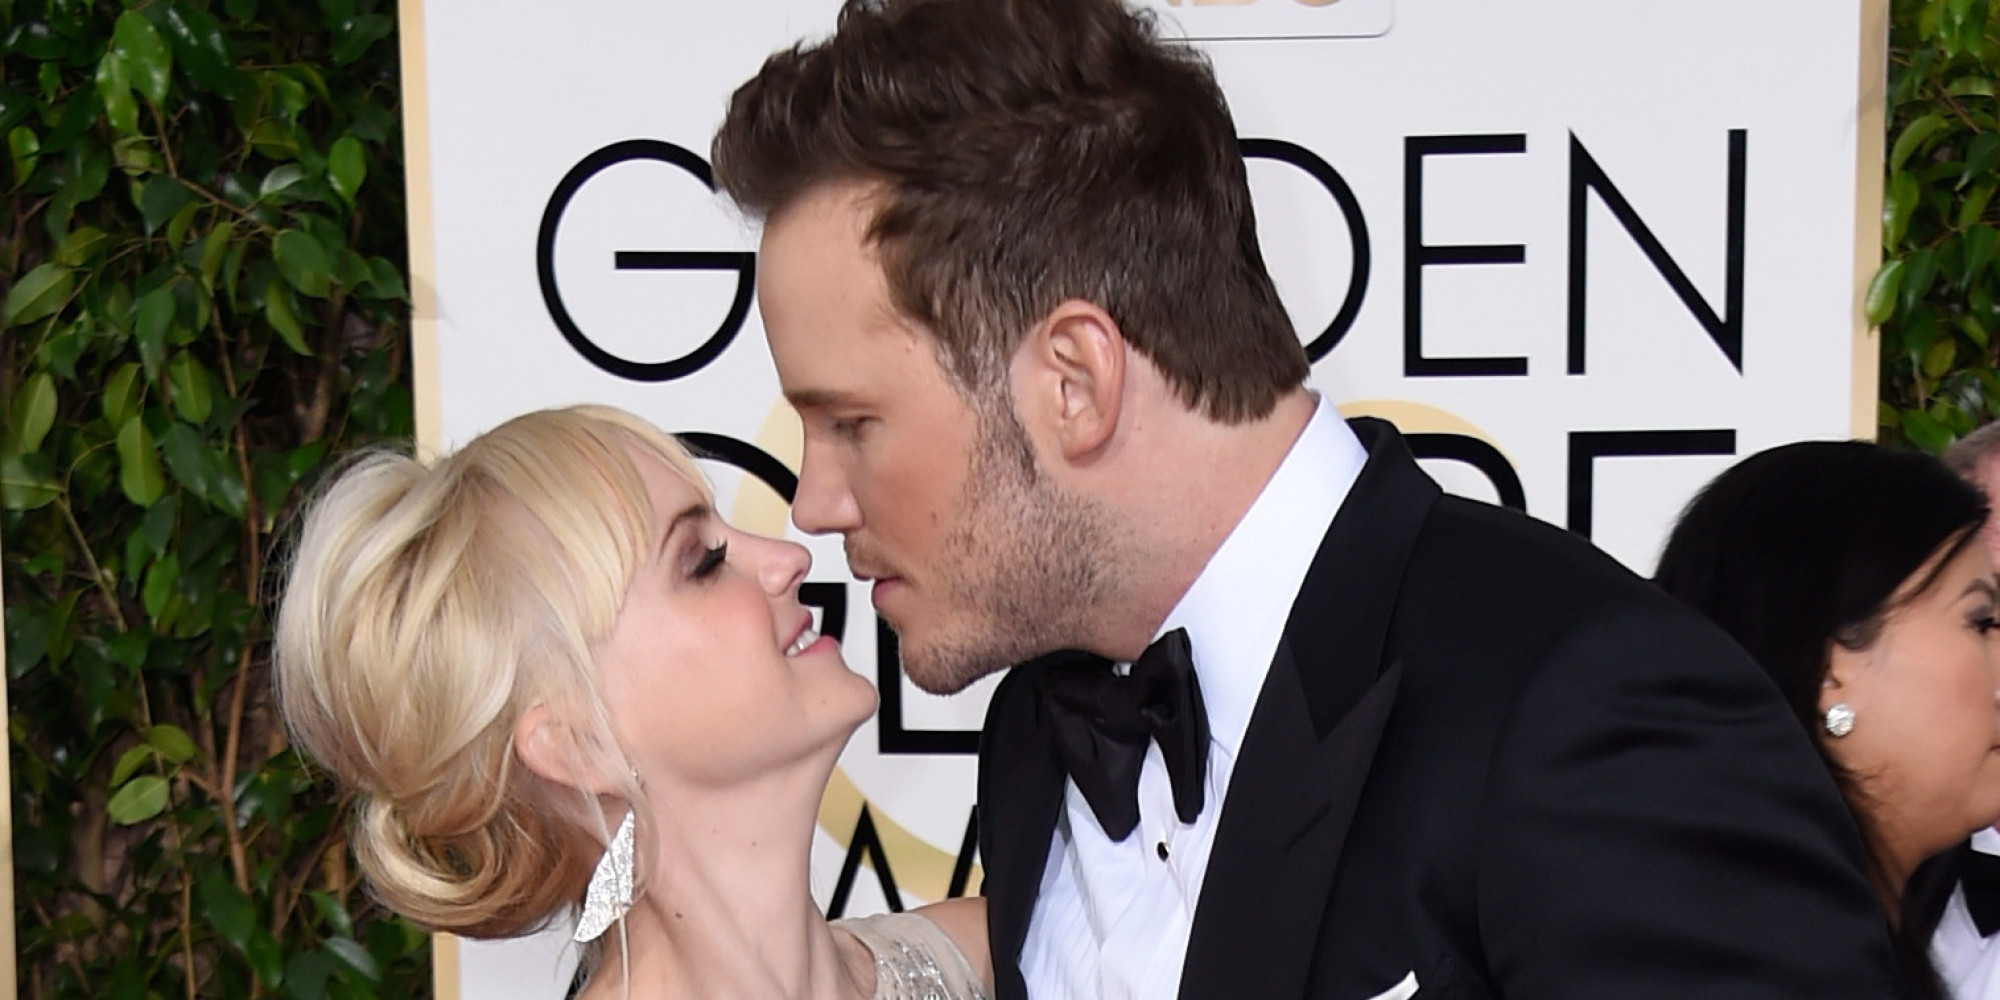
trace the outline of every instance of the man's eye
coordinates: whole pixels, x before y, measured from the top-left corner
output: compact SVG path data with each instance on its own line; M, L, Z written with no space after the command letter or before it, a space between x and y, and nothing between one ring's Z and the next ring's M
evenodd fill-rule
M697 580L705 579L714 575L727 561L727 542L706 549L690 572L690 576Z
M830 424L830 429L835 436L845 439L852 439L858 437L863 427L867 422L867 418L854 417L834 418Z

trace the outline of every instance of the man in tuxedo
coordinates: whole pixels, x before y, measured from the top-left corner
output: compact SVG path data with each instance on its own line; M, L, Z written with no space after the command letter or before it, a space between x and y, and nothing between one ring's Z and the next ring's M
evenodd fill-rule
M1388 424L1344 420L1305 384L1309 365L1262 262L1233 122L1206 62L1112 0L855 0L830 40L777 53L735 95L712 152L719 187L763 224L759 301L783 390L802 418L806 448L792 515L803 531L841 533L917 684L945 693L1017 662L994 695L982 744L979 794L991 947L1002 997L1641 998L1886 996L1891 978L1887 934L1862 869L1860 839L1828 775L1764 674L1723 636L1578 539L1511 512L1442 495Z

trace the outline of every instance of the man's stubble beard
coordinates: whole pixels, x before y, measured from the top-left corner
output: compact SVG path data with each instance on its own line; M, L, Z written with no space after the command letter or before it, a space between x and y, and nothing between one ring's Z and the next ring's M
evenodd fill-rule
M1009 409L997 414L983 414L956 520L945 539L935 581L952 615L926 641L901 643L903 668L917 686L933 694L950 694L993 672L1047 653L1084 644L1088 626L1107 594L1115 593L1122 576L1114 520L1102 503L1056 486L1039 468L1027 435Z

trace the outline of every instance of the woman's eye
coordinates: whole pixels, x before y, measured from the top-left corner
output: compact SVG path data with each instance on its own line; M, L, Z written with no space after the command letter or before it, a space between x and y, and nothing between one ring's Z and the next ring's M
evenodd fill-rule
M1972 623L1973 627L1983 636L1992 632L1996 627L2000 627L2000 618L1996 618L1994 614L1989 612L1974 619Z
M699 580L713 576L726 562L728 545L724 542L705 549L702 555L690 572L692 578Z

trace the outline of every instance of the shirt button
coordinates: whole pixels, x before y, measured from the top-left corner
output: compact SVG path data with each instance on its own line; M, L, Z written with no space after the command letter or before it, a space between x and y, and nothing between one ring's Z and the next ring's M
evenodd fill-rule
M1166 842L1163 840L1156 843L1156 851L1157 855L1161 861L1166 861L1169 857L1169 850Z

